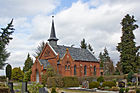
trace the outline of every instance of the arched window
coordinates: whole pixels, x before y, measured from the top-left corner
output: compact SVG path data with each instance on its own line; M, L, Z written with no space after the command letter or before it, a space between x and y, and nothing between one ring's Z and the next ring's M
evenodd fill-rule
M74 75L76 75L76 65L74 65Z
M67 65L65 65L65 71L67 69Z
M70 65L68 65L68 71L70 69Z
M94 75L96 75L96 66L94 66Z
M87 66L85 64L84 69L84 75L87 75Z

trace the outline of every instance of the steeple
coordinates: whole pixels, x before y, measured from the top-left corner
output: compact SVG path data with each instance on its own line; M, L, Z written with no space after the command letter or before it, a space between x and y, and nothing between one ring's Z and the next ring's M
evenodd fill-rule
M58 39L56 37L54 24L54 18L53 20L54 16L52 16L52 24L50 37L48 40L50 45L54 46L58 45L57 44Z

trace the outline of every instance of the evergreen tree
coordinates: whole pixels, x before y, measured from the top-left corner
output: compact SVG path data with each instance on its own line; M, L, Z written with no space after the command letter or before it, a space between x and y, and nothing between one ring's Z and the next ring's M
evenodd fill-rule
M6 78L7 76L10 81L12 73L12 68L10 64L9 63L6 67Z
M27 82L31 80L30 79L32 72L30 68L28 71L24 73L24 77L23 80Z
M100 67L104 67L103 66L104 59L102 53L101 51L99 55L100 63Z
M45 46L45 42L43 40L38 46L36 50L35 49L35 54L32 55L35 57L39 57L42 51Z
M81 42L81 43L80 47L84 49L87 49L87 45L84 38L83 39Z
M140 52L138 52L137 55L137 60L136 58L137 63L136 64L137 68L137 72L139 72L140 74L140 55L139 57Z
M107 75L115 73L114 72L114 68L113 61L110 59L109 54L107 49L105 47L103 54L101 51L99 55L100 61L100 67L103 67L104 71L104 75Z
M33 65L33 61L30 56L28 52L27 60L26 58L23 69L23 72L29 71L27 70L31 69L32 65Z
M106 48L107 47L105 47L103 55L104 59L104 61L109 61L110 59L108 51Z
M1 28L2 31L0 31L0 68L1 70L6 63L5 62L10 55L11 54L7 52L6 49L6 45L8 45L10 41L11 39L12 41L12 37L9 36L14 32L15 28L14 30L12 23L13 23L13 18L9 24L8 24L6 28Z
M133 29L134 30L138 28L138 25L133 23L137 22L136 21L134 18L134 16L130 16L128 13L122 20L121 24L122 26L122 34L121 41L122 42L118 43L117 49L120 53L120 60L122 68L123 73L126 74L130 72L132 70L134 72L136 72L136 67L137 69L136 64L136 54L138 51L138 49L135 45L135 40L134 42L135 37L133 33Z
M89 44L88 45L88 49L94 54L92 46Z

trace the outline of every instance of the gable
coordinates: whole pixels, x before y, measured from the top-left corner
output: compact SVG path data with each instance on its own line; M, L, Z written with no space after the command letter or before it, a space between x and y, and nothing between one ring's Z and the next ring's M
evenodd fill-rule
M57 54L53 49L47 42L39 57L39 59L47 59L45 60L49 59L54 58L58 55Z

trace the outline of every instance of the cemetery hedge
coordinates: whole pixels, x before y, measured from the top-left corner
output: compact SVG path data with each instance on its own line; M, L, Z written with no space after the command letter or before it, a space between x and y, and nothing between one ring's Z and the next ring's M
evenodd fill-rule
M78 87L79 86L79 82L77 77L63 77L64 87Z
M116 86L116 83L112 81L105 81L104 83L103 81L102 87L110 87L111 88Z
M48 77L47 84L47 86L48 88L53 87L58 87L62 88L64 86L63 79L62 77Z
M77 77L49 77L47 81L47 87L50 87L48 88L53 87L78 87L79 86L79 82Z
M98 88L100 86L99 82L91 82L90 84L89 82L89 86L90 90L92 88Z

